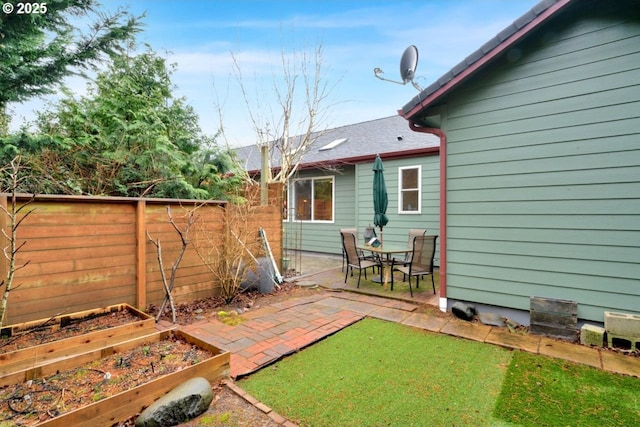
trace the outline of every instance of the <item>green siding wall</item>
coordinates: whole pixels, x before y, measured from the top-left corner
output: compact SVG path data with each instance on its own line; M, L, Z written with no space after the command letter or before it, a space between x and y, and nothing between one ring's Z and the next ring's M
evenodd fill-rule
M439 234L439 156L433 155L424 157L383 161L385 169L385 178L389 199L387 214L390 223L383 230L384 241L406 245L409 228L427 228L429 234ZM339 173L316 170L306 170L299 173L297 178L324 176L335 176L335 219L333 223L297 222L285 222L285 247L288 241L294 241L294 235L302 236L300 240L302 250L307 251L334 254L341 254L340 228L358 227L360 237L367 226L373 225L373 202L372 189L373 179L372 162L341 167ZM398 214L398 167L418 166L422 167L422 201L421 214ZM439 262L439 252L436 252L436 266Z
M395 244L408 244L408 231L412 228L426 228L429 234L439 235L439 156L422 157L383 161L385 182L388 190L388 204L387 215L389 222L383 230L383 241ZM421 214L398 214L399 188L399 167L421 166L421 199ZM373 226L373 177L372 164L360 164L357 168L357 190L360 202L357 219L358 229L363 231L366 226ZM434 263L439 266L439 244L438 242ZM376 227L376 234L381 235Z
M563 20L541 29L522 46L508 52L504 59L480 72L478 77L452 95L443 109L447 138L447 217L448 247L447 272L448 298L529 310L529 296L578 300L579 318L602 321L604 310L640 312L640 18L634 15L616 18L614 14L600 13L595 17L581 12L572 16L577 22Z

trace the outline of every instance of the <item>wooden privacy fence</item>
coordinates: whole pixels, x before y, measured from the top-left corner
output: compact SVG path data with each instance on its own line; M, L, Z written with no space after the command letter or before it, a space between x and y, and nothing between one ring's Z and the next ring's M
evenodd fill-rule
M17 271L8 303L5 324L19 323L41 318L122 303L127 303L141 309L147 308L149 304L159 305L165 295L155 246L148 237L161 242L164 269L168 280L171 275L171 268L182 246L179 236L170 222L167 210L168 206L176 225L182 231L192 210L195 221L189 232L189 244L177 271L173 295L176 303L185 302L217 295L220 288L201 254L223 253L225 242L231 237L228 227L231 215L236 215L239 208L224 201L209 201L61 196L39 196L27 206L26 211L32 211L17 229L17 244L24 243L17 256L16 265L29 264ZM249 210L244 210L242 229L247 250L257 257L264 256L258 230L262 227L266 232L276 261L281 259L282 219L278 202L268 206L254 206ZM0 261L0 278L6 278L9 264L3 255ZM7 218L2 214L0 225L10 235ZM0 201L6 208L10 195L0 193ZM9 242L0 235L0 247L5 248ZM25 204L30 198L20 195L19 204Z

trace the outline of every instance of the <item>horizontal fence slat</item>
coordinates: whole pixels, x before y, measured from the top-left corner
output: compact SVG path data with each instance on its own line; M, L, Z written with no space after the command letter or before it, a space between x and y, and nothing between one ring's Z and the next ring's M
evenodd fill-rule
M17 256L17 264L26 266L16 271L14 285L9 298L5 325L50 317L60 312L69 313L122 303L133 305L138 301L159 306L164 296L156 249L147 236L161 241L166 277L170 278L172 266L181 249L181 241L168 217L167 206L171 206L171 214L178 228L184 230L189 210L194 210L195 222L190 230L189 244L177 272L174 291L175 302L180 303L218 295L220 287L196 250L196 245L204 256L219 257L224 249L228 214L241 211L226 202L210 201L171 200L47 195L37 197L25 210L32 211L17 230L17 243L24 244ZM278 197L270 198L270 206L256 206L260 193L248 201L252 207L242 218L247 247L258 257L263 256L258 231L260 227L266 228L276 261L282 257L282 222L280 204L281 190ZM5 278L8 265L3 256L0 262L0 272ZM31 196L19 195L19 206L30 200ZM7 232L8 222L3 218L0 227ZM0 201L6 206L7 194L0 194ZM137 221L146 226L140 233L137 228ZM145 282L139 287L138 276L142 276ZM4 238L0 235L2 247L7 246ZM142 292L145 298L137 299L138 292ZM138 251L138 245L143 245L143 251ZM143 203L144 209L139 210L139 203Z

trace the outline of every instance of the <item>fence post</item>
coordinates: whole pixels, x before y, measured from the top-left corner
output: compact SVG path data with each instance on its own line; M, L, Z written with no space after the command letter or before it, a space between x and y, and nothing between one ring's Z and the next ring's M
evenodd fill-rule
M136 308L143 310L146 308L146 225L146 203L144 199L138 199L136 207Z

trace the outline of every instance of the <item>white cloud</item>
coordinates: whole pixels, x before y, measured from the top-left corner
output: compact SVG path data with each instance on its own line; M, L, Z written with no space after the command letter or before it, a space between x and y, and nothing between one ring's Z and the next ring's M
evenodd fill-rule
M249 95L265 110L277 104L272 95L275 75L281 72L282 48L313 50L321 41L324 47L323 64L329 85L335 85L331 104L336 104L327 124L332 127L392 115L418 93L413 87L396 85L378 80L373 75L373 67L383 68L386 78L399 79L399 61L403 51L410 44L417 45L420 55L417 73L419 83L427 86L520 16L512 10L517 7L523 13L534 4L535 0L508 1L494 0L456 2L432 0L428 1L361 2L357 8L335 13L285 13L282 19L232 19L191 16L186 22L172 21L169 28L150 27L144 38L160 55L166 49L167 62L178 64L172 81L179 87L173 95L184 96L200 115L202 130L213 135L219 126L214 106L215 101L214 86L224 105L225 127L233 145L251 144L255 140L249 121L246 107L234 76L231 52L237 57ZM28 109L43 102L34 101L14 108L17 117L12 126L29 116ZM70 82L75 93L84 93L84 83ZM182 40L182 30L189 33L193 40Z

